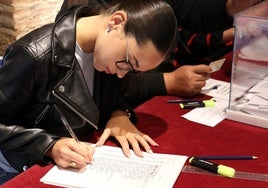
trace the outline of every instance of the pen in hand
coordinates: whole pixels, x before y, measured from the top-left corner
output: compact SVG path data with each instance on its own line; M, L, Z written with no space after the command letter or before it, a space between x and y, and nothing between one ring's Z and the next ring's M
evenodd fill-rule
M62 113L59 108L56 107L57 112L59 113L60 119L71 136L77 143L80 143L77 137L71 127L69 123Z
M69 123L64 116L60 116L62 117L60 118L64 125L67 130L73 139L78 143L79 143L79 141L77 137L73 131Z

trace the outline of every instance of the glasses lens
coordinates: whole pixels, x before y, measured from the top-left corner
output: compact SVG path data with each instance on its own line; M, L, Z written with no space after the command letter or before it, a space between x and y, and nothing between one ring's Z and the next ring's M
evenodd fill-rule
M117 68L122 70L129 71L133 71L134 70L132 65L131 65L129 61L125 60L126 61L120 61L116 63Z

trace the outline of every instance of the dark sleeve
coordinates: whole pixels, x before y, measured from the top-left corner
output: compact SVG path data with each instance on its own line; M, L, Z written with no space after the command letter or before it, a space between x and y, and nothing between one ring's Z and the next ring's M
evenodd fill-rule
M125 111L128 115L132 123L135 124L137 120L136 115L134 111L132 106L130 105L126 99L124 94L125 92L122 87L122 82L125 78L119 79L115 73L114 75L103 73L105 72L100 72L96 71L95 73L94 90L94 99L100 111L99 126L100 129L104 129L112 113L116 110L120 110Z
M125 76L122 81L122 84L125 98L132 107L135 107L141 104L147 100L155 96L160 95L164 95L166 94L166 90L163 75L164 74L160 72L150 71L152 72L138 74L134 74L130 73Z
M28 122L21 122L19 117L23 117L22 111L27 107L31 101L32 94L34 89L34 82L36 82L36 69L34 61L30 53L23 47L15 46L11 45L7 51L3 58L3 64L0 69L0 150L11 165L19 171L23 171L24 166L29 167L37 163L48 163L47 159L44 157L44 153L54 144L56 138L41 129L35 128Z
M178 23L179 27L180 27L192 32L209 32L214 31L223 30L232 26L233 24L233 18L228 15L226 11L226 4L227 0L171 0L164 0L171 5L175 13Z
M226 4L227 0L166 0L173 8L175 12L178 22L179 27L178 31L177 48L174 53L172 57L178 64L183 65L192 65L201 64L205 63L206 64L221 57L232 50L232 41L223 44L222 39L224 30L231 28L233 25L233 18L228 15L226 11Z
M189 64L193 64L191 65L197 64L206 63L205 64L210 62L221 57L232 50L232 47L233 41L229 41L225 43L221 41L223 36L223 31L219 31L204 33L200 33L190 32L186 30L180 29L178 36L177 46L177 50L174 52L173 57L180 65Z

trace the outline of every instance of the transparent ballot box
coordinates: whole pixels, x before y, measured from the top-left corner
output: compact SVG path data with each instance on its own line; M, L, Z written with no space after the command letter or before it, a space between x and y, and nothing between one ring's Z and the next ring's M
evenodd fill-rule
M268 128L268 0L267 0L235 15L234 19L235 33L235 37L233 53L231 84L229 102L229 106L227 110L227 119L229 119L265 128Z

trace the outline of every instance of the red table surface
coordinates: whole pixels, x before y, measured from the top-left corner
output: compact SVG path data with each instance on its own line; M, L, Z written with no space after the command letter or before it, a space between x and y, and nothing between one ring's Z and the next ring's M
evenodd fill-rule
M159 147L153 147L153 151L157 153L163 153L184 155L188 156L199 155L252 155L260 157L255 160L238 160L214 161L232 167L238 171L268 174L268 154L267 150L268 142L268 129L261 128L229 120L224 120L214 127L210 127L189 121L180 116L189 111L180 109L177 104L166 103L166 99L173 99L176 97L168 96L158 96L146 102L142 105L136 108L138 118L138 122L137 126L140 130L149 135L159 144ZM217 175L195 174L181 172L174 186L176 188L208 188L212 187L221 188L263 188L268 187L268 181L257 181L234 178L229 178ZM35 165L23 173L3 185L2 188L8 188L25 187L29 188L33 187L43 188L56 187L39 182L40 179L53 165L43 166ZM213 75L213 78L228 81L230 77L230 67L227 63L223 69ZM106 143L109 145L117 145L112 138ZM95 139L101 134L99 133L95 135ZM206 97L201 95L196 98ZM185 165L189 165L187 161Z

